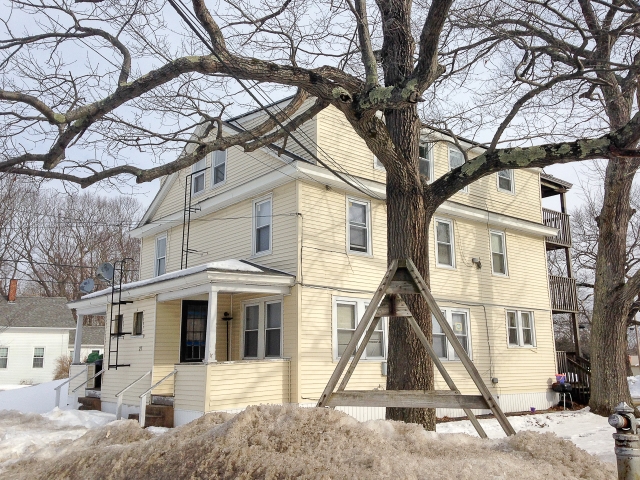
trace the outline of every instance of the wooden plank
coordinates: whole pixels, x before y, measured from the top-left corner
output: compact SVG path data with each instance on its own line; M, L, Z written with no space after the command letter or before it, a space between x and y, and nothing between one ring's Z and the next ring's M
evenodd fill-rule
M487 409L486 400L480 395L462 395L449 391L374 390L370 391L350 391L334 392L327 403L330 407L343 406L397 407L402 408L466 408Z
M327 401L334 390L351 357L355 351L358 343L373 319L375 313L384 297L394 275L397 269L398 261L393 260L374 295L370 303L367 307L361 320L357 326L351 339L344 351L318 402L317 407L325 407Z
M489 407L507 435L515 435L515 431L490 392L473 363L462 346L442 312L419 272L413 263L409 258L405 260L407 268L412 275L433 316L438 322L442 330L462 363Z
M401 297L393 295L387 295L380 305L375 315L377 317L411 317L412 315L408 307Z
M391 294L419 294L420 290L412 283L404 281L399 281L393 280L389 287L386 291L386 293Z
M362 341L355 354L353 359L350 364L338 388L338 391L344 391L361 357L364 352L369 341L376 328L378 321L380 321L379 317L375 316L373 321L368 328Z
M460 393L452 379L446 370L443 364L424 334L424 333L413 317L409 317L408 320L414 331L432 359L438 370L450 389L456 394L460 394ZM481 438L487 438L486 433L478 421L471 409L465 408L464 411Z

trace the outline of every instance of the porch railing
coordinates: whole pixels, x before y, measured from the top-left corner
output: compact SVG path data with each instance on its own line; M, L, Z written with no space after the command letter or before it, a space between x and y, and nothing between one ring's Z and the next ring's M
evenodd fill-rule
M154 389L161 384L166 380L176 374L178 370L174 370L153 385L139 396L140 400L140 405L139 422L140 426L144 428L145 422L146 413L147 395Z
M126 391L144 378L152 373L152 370L149 370L141 376L132 382L122 390L115 395L117 399L116 418L119 421L122 417L121 411L122 411L123 396Z
M83 386L87 384L89 381L94 379L101 375L105 372L104 368L103 370L101 370L97 373L90 377L85 381L76 387L72 390L72 393L74 393Z
M65 385L69 383L76 378L81 375L84 374L86 375L88 370L88 365L87 365L84 370L83 370L79 372L62 383L56 387L55 386L56 396L55 405L58 409L60 404L61 388Z
M544 208L542 209L543 217L543 223L547 226L558 229L558 234L555 236L550 236L545 238L548 243L566 247L571 247L572 243L570 229L570 216L564 213Z
M552 309L555 312L576 312L578 304L577 302L576 279L561 276L549 275L549 284Z
M556 353L558 368L558 373L565 374L566 381L572 385L573 391L574 401L578 401L583 404L588 402L590 394L590 361L571 352L557 351Z

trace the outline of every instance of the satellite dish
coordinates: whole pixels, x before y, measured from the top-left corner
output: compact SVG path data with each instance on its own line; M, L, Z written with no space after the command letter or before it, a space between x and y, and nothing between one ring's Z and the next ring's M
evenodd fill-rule
M114 277L114 267L110 262L105 262L99 266L96 275L98 278L106 282L111 283Z
M79 289L82 293L88 294L92 292L94 288L94 282L92 278L88 278L81 282Z

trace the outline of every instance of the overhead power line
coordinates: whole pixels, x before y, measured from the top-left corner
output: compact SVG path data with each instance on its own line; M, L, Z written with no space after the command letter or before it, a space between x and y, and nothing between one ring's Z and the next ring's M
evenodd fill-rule
M238 76L232 73L230 74L235 80L272 120L284 131L291 137L293 141L317 162L323 166L339 179L353 188L370 197L380 199L372 192L368 192L354 183L343 174L330 167L327 163L320 159L312 152L267 108L263 104L260 100L247 86ZM187 16L191 15L195 17L198 26L200 23L196 16L179 0L185 8L188 13L185 13L175 0L168 0L170 4L195 34L211 52L220 63L231 70L224 60L220 56L198 28Z

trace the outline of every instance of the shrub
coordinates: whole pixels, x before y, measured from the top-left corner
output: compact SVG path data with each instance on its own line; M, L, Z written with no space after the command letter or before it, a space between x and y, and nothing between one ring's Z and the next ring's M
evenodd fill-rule
M66 355L62 354L55 361L54 380L65 379L69 377L69 373L72 362L72 358L70 355Z

